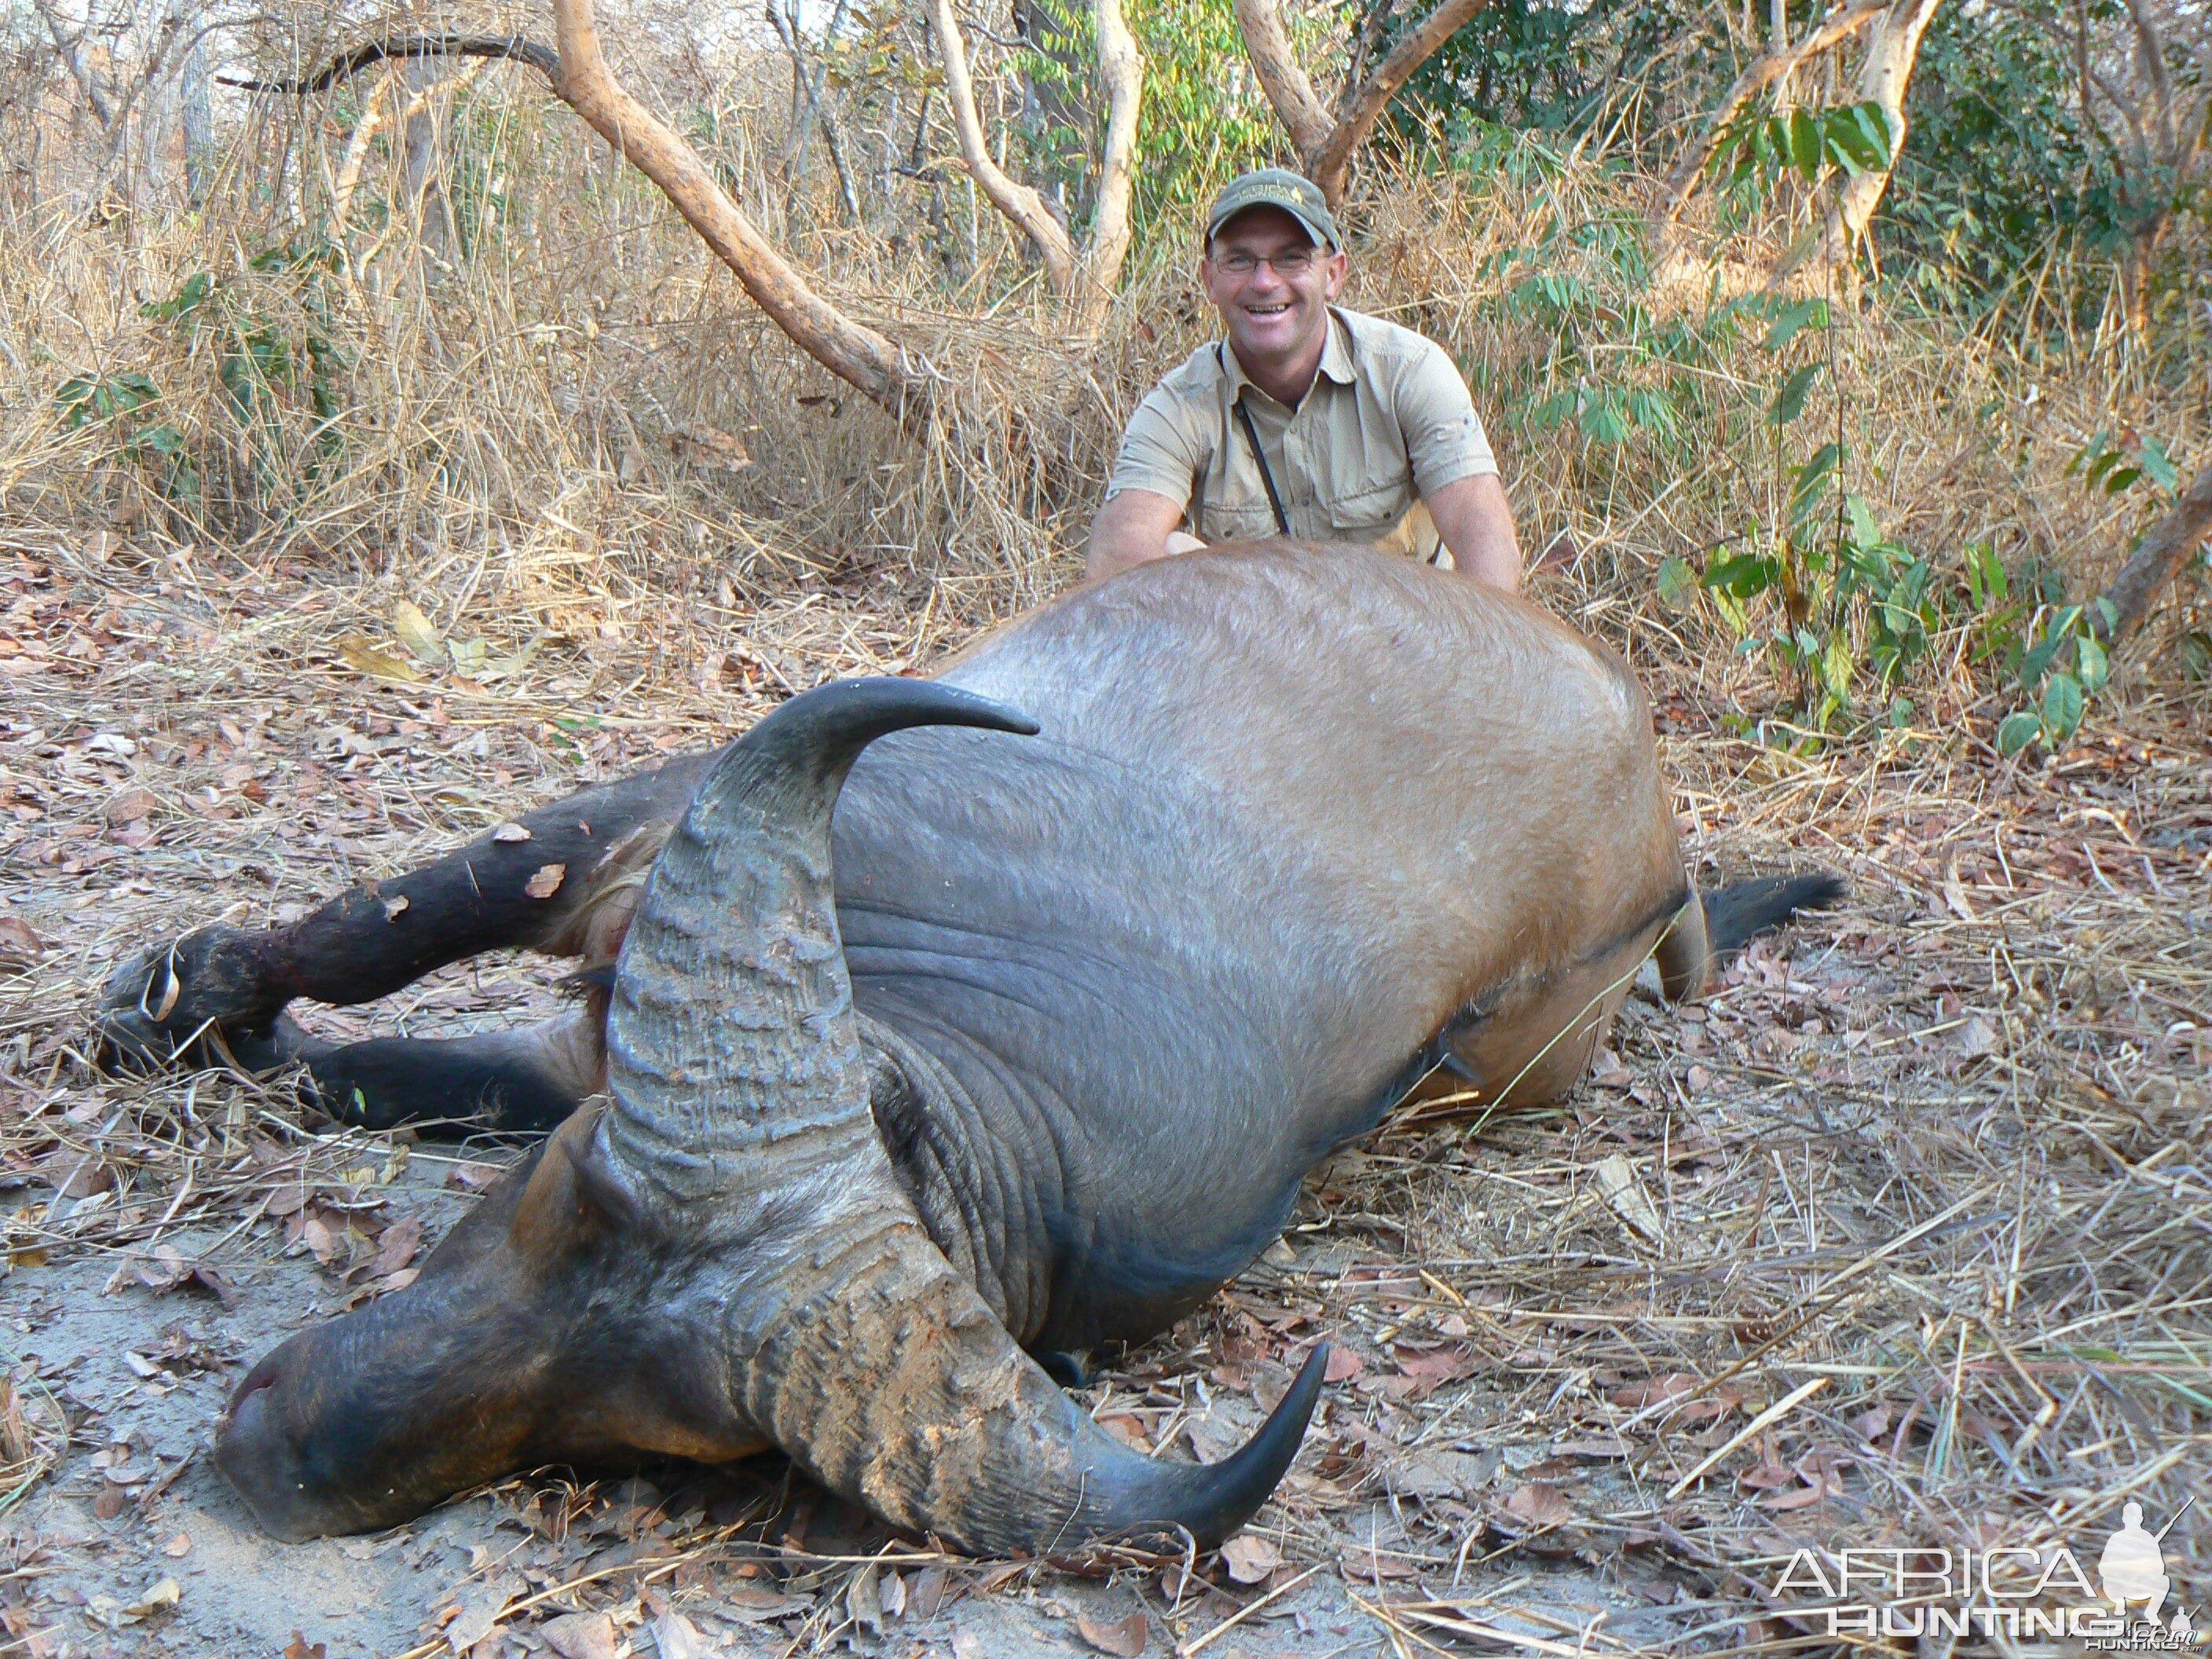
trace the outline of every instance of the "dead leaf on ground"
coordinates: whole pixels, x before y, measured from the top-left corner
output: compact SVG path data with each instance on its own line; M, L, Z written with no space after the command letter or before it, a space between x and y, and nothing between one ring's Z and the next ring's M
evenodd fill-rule
M344 635L333 642L333 649L349 667L369 678L415 684L426 678L424 672L403 658L383 650L362 635Z
M1149 1620L1141 1608L1119 1621L1106 1622L1078 1616L1078 1629L1084 1640L1098 1651L1123 1659L1133 1659L1144 1651L1150 1640Z
M44 953L45 946L27 924L15 916L0 916L0 970L20 971L35 963Z
M1366 1368L1365 1359L1356 1352L1340 1344L1332 1347L1326 1364L1325 1381L1331 1383L1346 1381L1361 1374Z
M501 825L493 832L491 839L496 843L516 843L532 840L532 832L525 826L518 823L509 822Z
M732 471L741 471L753 465L745 444L736 436L702 422L671 427L668 434L672 448L684 459L696 464L711 463Z
M143 789L133 789L118 795L110 800L105 811L106 820L112 824L123 824L146 818L156 810L158 802L154 795Z
M1520 1486L1509 1497L1504 1506L1505 1513L1533 1528L1552 1528L1563 1525L1573 1517L1573 1509L1563 1490L1549 1483L1539 1481Z
M1266 1539L1243 1533L1221 1547L1221 1558L1231 1578L1237 1583L1249 1585L1261 1583L1283 1563L1279 1551Z
M1594 1178L1607 1205L1631 1229L1650 1243L1661 1241L1664 1226L1657 1210L1644 1188L1632 1163L1626 1156L1615 1152L1599 1161L1593 1170Z
M375 1255L364 1269L356 1270L359 1275L378 1279L396 1273L413 1261L420 1248L423 1225L419 1216L408 1216L387 1227L380 1237Z
M562 863L550 863L539 867L525 884L524 891L531 898L542 900L551 897L560 888L565 878L566 866Z
M441 635L422 610L410 601L402 599L394 607L393 618L394 629L403 645L419 659L434 667L444 665Z
M473 1586L463 1592L458 1613L446 1628L446 1638L457 1653L468 1650L484 1639L499 1625L504 1607L515 1593L515 1585L506 1581Z
M306 1642L303 1632L296 1630L283 1652L282 1659L326 1659L325 1644L319 1642L310 1645Z
M1473 1376L1483 1368L1484 1361L1469 1348L1462 1345L1418 1352L1399 1351L1395 1358L1398 1370L1427 1390Z
M617 1639L612 1620L605 1613L566 1614L547 1622L538 1632L552 1651L563 1659L617 1659Z
M702 1633L682 1613L671 1610L654 1619L652 1627L659 1659L709 1659L710 1647Z
M1349 1577L1376 1583L1417 1577L1420 1570L1416 1564L1389 1555L1374 1553L1366 1554L1347 1554L1340 1559L1340 1569Z

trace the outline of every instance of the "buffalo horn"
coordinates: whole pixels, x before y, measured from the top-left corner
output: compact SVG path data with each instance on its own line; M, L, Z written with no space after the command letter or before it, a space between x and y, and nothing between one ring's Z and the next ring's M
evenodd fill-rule
M1232 1533L1267 1498L1297 1451L1322 1384L1326 1356L1317 1348L1267 1422L1240 1452L1211 1467L1157 1462L1126 1449L1100 1431L1026 1354L925 1231L874 1130L835 908L830 824L839 787L864 745L908 726L947 724L1033 733L1035 724L1006 707L937 683L881 679L840 682L791 701L731 748L702 785L650 876L621 957L608 1026L612 1111L603 1118L598 1149L649 1223L696 1246L716 1240L730 1275L714 1296L728 1394L747 1419L830 1487L897 1523L975 1553L1074 1547L1104 1534L1182 1528L1206 1547Z

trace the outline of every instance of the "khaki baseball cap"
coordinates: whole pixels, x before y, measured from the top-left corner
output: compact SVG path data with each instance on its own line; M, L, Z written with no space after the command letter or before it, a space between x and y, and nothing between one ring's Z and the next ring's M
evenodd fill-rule
M1209 246L1221 226L1236 215L1254 207L1273 206L1291 214L1307 231L1316 243L1341 252L1341 236L1322 191L1308 179L1289 169L1269 167L1248 173L1230 182L1214 200L1206 219L1205 240Z

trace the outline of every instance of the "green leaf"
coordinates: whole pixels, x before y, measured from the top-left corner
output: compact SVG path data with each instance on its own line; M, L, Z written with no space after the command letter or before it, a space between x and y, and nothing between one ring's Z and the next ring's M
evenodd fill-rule
M1679 556L1670 556L1662 559L1656 573L1656 586L1657 595L1662 603L1674 609L1685 608L1698 586L1698 578L1686 561Z
M1895 150L1895 138L1887 112L1877 100L1867 100L1851 107L1852 116L1877 159L1869 165L1879 170L1887 170L1893 160Z
M1852 541L1862 550L1870 551L1882 544L1882 538L1878 526L1863 498L1855 494L1846 497L1845 507L1847 520Z
M2037 640L2023 657L2019 670L2019 679L2023 690L2033 691L2042 678L2052 659L2064 642L2064 635L2054 631Z
M1992 544L1983 543L1966 548L1964 560L1970 599L1977 611L1986 611L2008 596L2008 580L2001 559Z
M1621 443L1630 431L1630 423L1617 393L1607 392L1595 399L1581 411L1577 418L1582 431L1593 442L1611 445Z
M2069 459L2064 471L2067 477L2074 476L2095 462L2099 458L2112 455L2107 447L2108 433L2100 428Z
M1789 508L1790 518L1793 525L1800 524L1821 501L1830 479L1840 464L1843 451L1832 441L1823 445L1796 473Z
M2160 442L2155 438L2146 438L2136 448L2135 456L2142 473L2149 477L2159 489L2170 495L2179 490L2179 475Z
M1881 169L1887 157L1882 149L1873 142L1859 121L1857 108L1848 106L1829 111L1824 118L1825 137L1830 158L1855 175L1864 171Z
M1778 574L1774 561L1755 554L1740 554L1709 562L1701 580L1702 586L1738 600L1749 598L1768 590Z
M2062 672L2052 676L2043 699L2041 708L2041 722L2047 743L2055 749L2070 738L2079 728L2084 712L2084 697L2081 686L2070 673Z
M2191 630L2183 635L2179 641L2179 653L2185 677L2199 684L2212 680L2212 631Z
M2001 755L2008 757L2017 755L2042 733L2042 724L2038 715L2033 713L2022 711L2009 714L2000 725L1996 737L1996 746Z
M1788 156L1798 173L1809 184L1818 181L1824 155L1823 136L1820 123L1811 110L1801 106L1790 112Z
M2108 495L2115 495L2122 492L2143 475L2141 466L2124 465L2115 468L2105 477L2103 483L2104 491Z
M1796 302L1785 307L1778 315L1761 342L1762 348L1768 350L1778 350L1808 323L1823 327L1827 324L1826 305L1823 300L1813 299Z
M2105 646L2093 635L2085 634L2076 641L2075 672L2085 693L2094 694L2102 689L2109 678L2109 659Z
M1817 362L1802 366L1789 376L1770 406L1767 415L1768 422L1778 427L1787 426L1802 414L1808 396L1821 374L1824 366Z

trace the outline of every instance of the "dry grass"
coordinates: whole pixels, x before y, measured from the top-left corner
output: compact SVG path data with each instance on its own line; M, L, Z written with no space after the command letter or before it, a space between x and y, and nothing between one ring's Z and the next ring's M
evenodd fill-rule
M1751 951L1703 1009L1635 1002L1592 1081L1560 1109L1501 1119L1414 1109L1319 1175L1287 1242L1204 1313L1107 1377L1097 1411L1127 1438L1215 1454L1279 1389L1297 1348L1324 1331L1359 1358L1263 1526L1284 1583L1318 1563L1400 1652L1503 1628L1577 1650L1778 1651L1808 1642L1763 1589L1796 1547L2098 1544L2125 1497L2174 1515L2212 1434L2212 1182L2200 1153L2212 1019L2212 778L2203 694L2152 652L2056 762L1997 762L1986 740L2006 699L1955 624L1913 678L1908 724L1796 757L1736 735L1778 692L1710 612L1656 605L1652 568L1772 520L1772 469L1757 421L1774 375L1753 335L1701 366L1716 411L1691 434L1603 446L1524 418L1567 374L1513 291L1534 270L1582 277L1593 308L1703 314L1695 296L1645 294L1604 234L1633 203L1595 164L1538 169L1524 155L1475 193L1412 178L1370 203L1358 303L1414 320L1454 346L1492 411L1544 602L1619 645L1652 689L1692 847L1711 867L1827 864L1851 878L1849 906ZM375 1265L394 1167L506 1155L324 1132L276 1090L222 1076L116 1082L82 1065L83 1013L115 955L200 920L264 921L355 878L404 866L537 799L722 733L822 678L923 663L1066 582L1122 414L1202 331L1194 293L1164 256L1142 270L1094 348L1063 343L988 222L957 288L933 252L837 234L826 209L773 215L871 316L896 323L961 380L953 429L924 453L791 354L643 192L556 116L478 84L469 117L516 204L501 234L441 269L404 220L370 213L324 276L252 271L246 257L289 234L240 161L228 213L138 231L18 211L0 258L0 485L6 495L0 894L18 975L0 1019L0 1142L12 1283L90 1257L156 1291L288 1245L338 1271ZM2207 365L2145 365L2094 341L2027 368L2007 344L1868 311L1842 324L1835 353L1856 482L1887 522L1943 565L1974 539L2094 580L2122 545L2127 512L2062 475L2087 432L2129 418L2189 454L2203 444ZM507 1495L547 1551L514 1597L711 1619L773 1578L788 1651L824 1650L893 1600L1007 1583L921 1554L870 1563L737 1499L641 1504L519 1484ZM241 422L224 399L220 337L139 313L204 269L240 317L335 343L343 397L325 448L304 374ZM416 1033L495 1018L550 996L549 975L520 963L436 975L397 1015ZM0 1457L0 1505L19 1499L58 1455L52 1410L19 1367ZM1649 1608L1585 1631L1528 1598L1514 1573L1579 1564ZM129 369L151 377L163 400L115 426L58 428L56 387ZM1121 1564L1181 1641L1214 1627L1232 1603L1157 1564ZM650 1536L659 1542L585 1583L554 1547L575 1528ZM2212 1577L2201 1508L2167 1541L2169 1567L2193 1607ZM160 453L126 445L155 423L179 432L200 494L162 493ZM1626 337L1593 343L1624 386L1668 374ZM730 141L742 177L775 205L759 144ZM301 177L343 149L337 125L309 133ZM398 602L419 604L436 640L396 628Z

